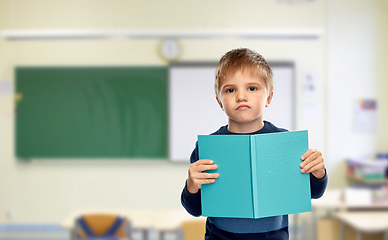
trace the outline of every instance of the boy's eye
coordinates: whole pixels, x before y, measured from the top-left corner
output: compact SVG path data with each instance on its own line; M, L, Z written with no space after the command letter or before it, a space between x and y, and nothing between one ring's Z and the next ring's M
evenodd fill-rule
M227 89L226 91L227 93L231 93L235 92L235 89L234 89L230 88L232 89Z
M252 91L254 91L258 89L255 87L249 87L249 90Z

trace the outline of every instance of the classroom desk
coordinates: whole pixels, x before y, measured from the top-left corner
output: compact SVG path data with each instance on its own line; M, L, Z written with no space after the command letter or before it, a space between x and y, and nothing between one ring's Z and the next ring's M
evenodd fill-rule
M93 213L103 213L118 214L122 216L126 216L131 222L133 229L143 230L143 236L145 240L149 239L148 238L147 229L153 229L159 231L161 239L165 238L164 237L164 233L169 232L176 231L179 227L182 222L186 220L200 219L204 219L204 217L197 218L192 216L183 209L182 210L172 209L154 209L156 210L148 209L81 209L73 211L70 215L68 215L61 225L65 229L72 230L74 227L75 219L84 214Z
M331 190L327 189L322 197L318 199L312 199L311 202L313 211L315 209L335 210L338 210L346 208L344 201L342 201L341 196L342 194L342 190Z
M341 222L340 238L341 240L345 239L344 230L345 224L349 225L355 229L357 233L357 240L362 240L361 232L370 233L378 233L385 232L384 240L388 240L388 211L370 211L364 212L360 211L352 212L345 212L339 212L335 214L335 217L339 219Z
M318 199L312 199L312 209L322 209L330 211L334 211L365 210L388 210L388 203L367 203L369 204L361 203L349 204L345 202L342 195L343 195L343 190L326 190L326 191L322 197Z
M357 239L361 240L362 238L361 232L370 233L374 233L385 232L385 240L388 240L388 203L382 204L354 204L350 205L345 202L342 196L343 190L326 190L325 194L319 199L312 199L312 210L324 209L334 218L340 220L341 224L340 239L344 239L344 228L345 224L349 225L357 231ZM316 228L317 218L315 211L313 211L313 215ZM316 235L316 229L315 230Z

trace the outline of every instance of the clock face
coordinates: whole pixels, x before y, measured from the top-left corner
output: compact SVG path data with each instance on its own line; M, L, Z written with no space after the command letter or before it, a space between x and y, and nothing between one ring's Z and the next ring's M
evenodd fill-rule
M167 39L163 40L160 46L160 53L162 57L166 60L174 60L178 58L180 54L181 50L179 43L174 39Z

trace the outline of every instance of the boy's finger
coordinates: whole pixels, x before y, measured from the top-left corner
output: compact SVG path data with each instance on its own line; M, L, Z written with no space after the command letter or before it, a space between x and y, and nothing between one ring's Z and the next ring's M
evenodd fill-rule
M214 183L217 177L218 179L219 175L218 173L208 174L210 173L200 173L194 182L195 186L196 184L199 189L201 188L201 185L206 184Z
M319 166L318 165L323 163L323 158L320 156L318 156L318 157L314 159L307 163L305 163L309 160L304 161L301 165L302 169L302 172L309 172L314 171L317 169L312 170L315 166Z
M309 173L313 172L317 170L322 169L320 170L324 169L324 164L323 163L319 163L319 164L314 166L307 171Z
M217 165L215 164L211 165L202 165L198 166L198 170L201 172L209 170L215 170L217 169Z
M311 156L308 158L300 164L300 167L304 169L304 171L306 171L313 166L317 164L318 164L317 159L317 157L313 156Z
M212 160L206 159L202 159L197 161L193 164L198 165L212 165L214 162Z
M303 169L302 169L303 171L302 172L310 173L320 169L324 169L324 164L321 162L315 165L309 166L307 168Z
M301 170L302 173L309 172L310 171L310 167L311 169L314 165L313 166L312 162L308 163L308 164L303 166Z
M313 161L322 155L321 154L319 151L315 151L311 153L307 158L304 159L300 158L304 161L300 164L300 168L301 166L302 168L308 164L312 161Z
M201 183L201 185L206 184L214 183L215 181L215 179L213 178L211 179L205 179L200 181Z
M314 149L309 149L301 156L301 160L306 160L309 156L315 152L317 151Z
M211 179L218 178L219 176L219 174L217 173L202 173L202 177L205 179Z

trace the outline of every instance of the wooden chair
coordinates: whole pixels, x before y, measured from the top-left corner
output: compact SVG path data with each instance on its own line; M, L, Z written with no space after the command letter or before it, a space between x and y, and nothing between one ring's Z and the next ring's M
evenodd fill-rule
M206 230L206 220L204 219L200 219L196 220L188 220L181 223L180 227L181 233L181 238L179 239L186 240L203 240Z
M87 239L92 239L94 238L103 239L104 236L108 239L130 239L131 235L131 225L129 220L116 214L87 214L80 216L77 220L76 218L75 227L72 232L72 240Z

